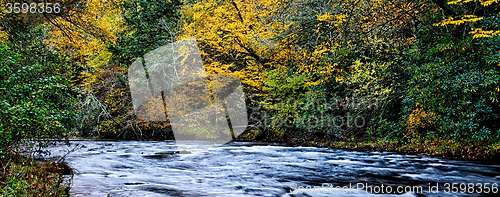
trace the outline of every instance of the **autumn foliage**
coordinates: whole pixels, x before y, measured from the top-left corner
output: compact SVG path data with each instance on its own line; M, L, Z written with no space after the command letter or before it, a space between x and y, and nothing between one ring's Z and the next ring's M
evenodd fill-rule
M16 44L24 36L19 29L42 28L45 35L31 39L42 39L44 47L53 54L62 54L50 59L60 66L42 77L63 85L39 99L54 99L63 96L71 96L73 108L55 104L54 113L69 112L44 122L38 121L39 127L35 128L18 123L19 133L8 132L7 125L15 124L2 119L0 130L11 137L5 147L18 142L19 134L28 130L42 133L50 128L58 128L60 135L130 139L172 139L170 122L147 122L134 113L127 74L131 64L158 47L180 40L192 37L196 39L207 75L230 74L240 78L246 98L249 126L244 135L254 139L277 139L281 140L302 139L353 142L398 142L400 147L411 149L433 141L451 142L455 145L439 152L457 152L460 145L483 147L486 158L497 153L500 134L499 112L500 52L500 9L498 0L434 0L430 1L412 0L391 1L387 0L247 0L195 0L191 1L165 0L149 0L91 1L79 2L68 0L64 12L58 15L32 15L0 14L0 34L3 53L1 61L11 64L12 59L20 59L23 64L1 73L2 80L24 68L38 68L36 63L41 61L43 54L33 54L34 61L21 59L9 49L24 45ZM9 96L0 106L32 106L19 104ZM50 113L35 103L33 109L41 114ZM149 101L156 104L165 98L157 95ZM144 106L158 115L165 110ZM2 82L2 90L11 83ZM356 118L358 125L351 124ZM187 98L170 98L182 100Z

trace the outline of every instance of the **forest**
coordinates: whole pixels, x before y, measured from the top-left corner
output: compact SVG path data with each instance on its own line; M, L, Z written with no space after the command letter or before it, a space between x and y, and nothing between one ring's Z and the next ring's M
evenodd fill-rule
M183 39L195 38L207 75L230 74L240 78L244 94L249 127L235 140L280 142L289 144L365 150L395 151L467 159L498 161L500 144L500 4L498 0L216 0L36 0L32 2L0 1L0 160L3 170L0 174L1 195L26 195L42 193L47 196L62 195L68 192L57 177L67 168L55 162L43 167L25 152L32 151L42 153L50 143L47 139L83 138L133 140L170 140L172 129L169 121L146 121L135 113L130 91L129 68L133 63L155 49ZM214 134L207 133L196 139L211 139Z

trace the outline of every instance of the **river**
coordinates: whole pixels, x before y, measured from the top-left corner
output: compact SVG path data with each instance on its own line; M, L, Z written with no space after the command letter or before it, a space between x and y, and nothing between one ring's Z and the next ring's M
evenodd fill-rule
M71 141L71 146L55 146L50 148L53 157L62 156L68 149L76 149L64 158L75 171L70 192L72 196L241 196L498 196L498 184L500 184L500 165L468 161L464 161L413 155L404 155L388 152L364 152L312 147L292 147L279 144L240 142L233 142L226 144L219 144L215 142L194 141L103 141L83 140L85 141Z

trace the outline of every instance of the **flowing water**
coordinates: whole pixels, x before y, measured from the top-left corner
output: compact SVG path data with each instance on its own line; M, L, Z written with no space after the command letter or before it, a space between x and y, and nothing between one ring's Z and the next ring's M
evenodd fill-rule
M226 144L218 144L214 142L184 141L90 141L71 141L71 146L57 146L51 148L52 156L64 155L65 150L77 148L66 156L66 160L75 171L70 192L72 196L290 196L499 196L500 172L500 165L409 155L404 155L387 152L363 152L311 147L291 147L280 144L233 142Z

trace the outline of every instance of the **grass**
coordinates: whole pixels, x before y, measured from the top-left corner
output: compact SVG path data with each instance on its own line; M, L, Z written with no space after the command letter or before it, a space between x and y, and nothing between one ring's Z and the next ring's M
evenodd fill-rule
M19 156L11 156L9 160L5 161L1 161L0 178L0 185L1 189L0 196L69 196L69 185L67 181L65 181L65 175L70 175L73 173L66 162L44 161L36 161L31 158L27 158Z

